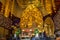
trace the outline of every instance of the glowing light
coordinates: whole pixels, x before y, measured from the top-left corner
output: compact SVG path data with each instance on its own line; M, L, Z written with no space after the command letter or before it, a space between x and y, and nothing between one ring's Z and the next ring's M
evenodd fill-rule
M24 29L21 31L26 31Z
M32 29L29 30L32 31Z

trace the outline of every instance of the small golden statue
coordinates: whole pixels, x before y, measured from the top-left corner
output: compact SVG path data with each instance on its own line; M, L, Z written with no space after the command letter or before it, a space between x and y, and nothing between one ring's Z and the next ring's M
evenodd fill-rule
M49 17L47 17L44 23L44 31L45 31L47 36L54 36L54 24L51 18Z

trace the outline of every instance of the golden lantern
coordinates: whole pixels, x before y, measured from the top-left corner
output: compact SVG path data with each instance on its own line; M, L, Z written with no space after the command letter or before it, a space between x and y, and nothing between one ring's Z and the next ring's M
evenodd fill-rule
M52 4L54 12L56 12L56 10L55 1L54 0L50 0L52 1Z
M46 10L48 14L52 13L52 6L51 1L46 0L45 3L46 7L45 5L46 9Z
M52 14L52 11L56 11L56 6L55 6L54 0L45 0L45 8L46 8L46 11L48 14ZM52 9L54 9L52 10Z
M9 16L10 11L12 15L13 12L14 6L14 0L13 1L9 0L6 0L5 9L4 17L5 15L5 17L9 17Z
M9 10L10 12L9 6L9 2L11 2L7 0L6 2L5 11L5 12L4 16L7 17L9 16Z

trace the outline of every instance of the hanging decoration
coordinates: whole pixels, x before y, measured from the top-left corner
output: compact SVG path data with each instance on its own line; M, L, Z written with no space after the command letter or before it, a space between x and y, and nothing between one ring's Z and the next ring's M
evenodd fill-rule
M9 16L9 12L13 13L13 10L15 14L17 12L18 13L18 11L16 11L16 10L21 10L22 9L22 12L27 6L31 4L34 4L36 7L38 7L38 9L40 9L41 12L42 12L43 16L49 15L48 14L52 14L52 12L54 10L54 12L56 12L56 6L55 6L55 3L54 0L10 0L8 1L8 0L6 0L6 4L3 5L5 6L5 14L4 15L5 17L8 17ZM17 9L15 7L19 6L21 9ZM16 5L14 5L15 2L17 2L18 5L16 6ZM54 9L52 10L52 9ZM15 10L16 9L16 10ZM16 11L16 12L15 11Z
M6 0L5 12L4 16L7 17L9 16L9 12L10 10L9 6L10 0Z
M28 5L33 4L37 7L39 8L43 15L44 16L49 15L47 14L52 14L52 11L54 11L56 12L56 7L54 1L55 0L28 0L24 1L27 2L25 4L23 3L25 2L21 0L17 0L18 6L19 6L22 8L26 8ZM21 6L21 5L22 5L23 6ZM52 9L53 9L54 10L52 10Z
M14 6L14 0L10 1L12 0L6 0L5 9L4 17L5 15L5 17L9 17L9 16L10 11L12 15L13 14Z
M52 12L52 7L51 0L47 1L49 0L46 0L45 3L45 7L48 14L51 14Z
M56 10L55 1L54 0L50 0L52 1L53 11L56 12Z
M11 17L14 11L14 4L15 0L12 1L11 12Z

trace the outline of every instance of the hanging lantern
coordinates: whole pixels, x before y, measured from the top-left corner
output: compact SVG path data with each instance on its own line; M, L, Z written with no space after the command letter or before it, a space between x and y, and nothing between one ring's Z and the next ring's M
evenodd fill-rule
M9 10L10 12L9 6L9 2L11 1L7 0L5 8L5 12L4 16L7 17L9 16Z

